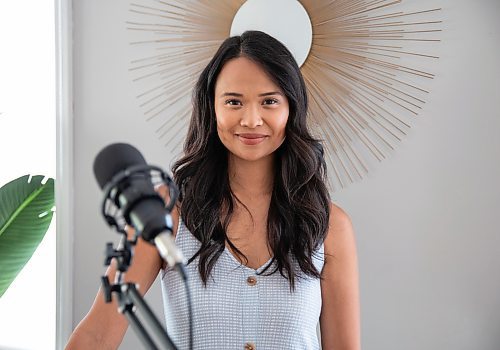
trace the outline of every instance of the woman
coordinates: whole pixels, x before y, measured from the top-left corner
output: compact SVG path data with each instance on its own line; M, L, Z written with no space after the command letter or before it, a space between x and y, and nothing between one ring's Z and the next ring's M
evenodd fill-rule
M195 349L318 349L316 326L320 321L322 349L359 349L359 304L357 262L354 236L350 219L340 208L331 203L325 184L326 168L320 143L311 136L306 126L307 93L299 68L290 52L277 40L262 32L250 31L240 36L227 38L198 79L193 98L194 108L182 158L173 166L174 178L181 190L178 206L174 213L176 242L189 259L188 269L193 300ZM133 264L125 278L140 284L142 293L146 292L161 269L167 327L172 338L181 350L188 347L187 307L182 282L173 270L164 266L155 249L141 241L136 248ZM126 319L116 312L116 305L104 303L100 291L89 313L76 329L68 344L68 349L85 348L114 349L119 346L127 327ZM116 269L112 266L107 273L112 276Z

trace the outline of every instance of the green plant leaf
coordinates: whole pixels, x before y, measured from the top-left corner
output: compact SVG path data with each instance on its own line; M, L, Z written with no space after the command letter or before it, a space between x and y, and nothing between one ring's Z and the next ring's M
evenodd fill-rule
M54 181L51 177L42 185L43 176L39 175L33 176L29 182L29 175L25 175L8 183L0 188L0 298L31 257L47 231L53 216L52 208L54 207Z

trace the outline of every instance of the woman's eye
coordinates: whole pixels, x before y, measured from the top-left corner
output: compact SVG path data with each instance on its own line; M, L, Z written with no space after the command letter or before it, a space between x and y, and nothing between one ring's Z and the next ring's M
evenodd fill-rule
M266 105L270 105L277 104L278 102L278 100L274 99L266 99L265 101L264 99L264 104Z
M225 104L232 106L239 106L241 104L240 101L232 99L231 100L227 100L226 99Z

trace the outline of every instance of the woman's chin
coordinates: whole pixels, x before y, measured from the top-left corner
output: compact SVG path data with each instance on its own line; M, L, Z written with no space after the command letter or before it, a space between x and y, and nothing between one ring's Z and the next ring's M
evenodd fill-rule
M248 162L255 162L262 161L266 159L270 159L272 155L273 154L265 154L254 152L238 152L234 153L230 152L234 159L235 160L243 161Z

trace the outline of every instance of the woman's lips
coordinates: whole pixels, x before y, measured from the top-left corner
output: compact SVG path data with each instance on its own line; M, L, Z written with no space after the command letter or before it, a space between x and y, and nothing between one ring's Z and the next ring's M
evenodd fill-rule
M263 134L241 133L243 134L236 134L236 135L241 142L246 145L256 145L262 142L268 136Z

